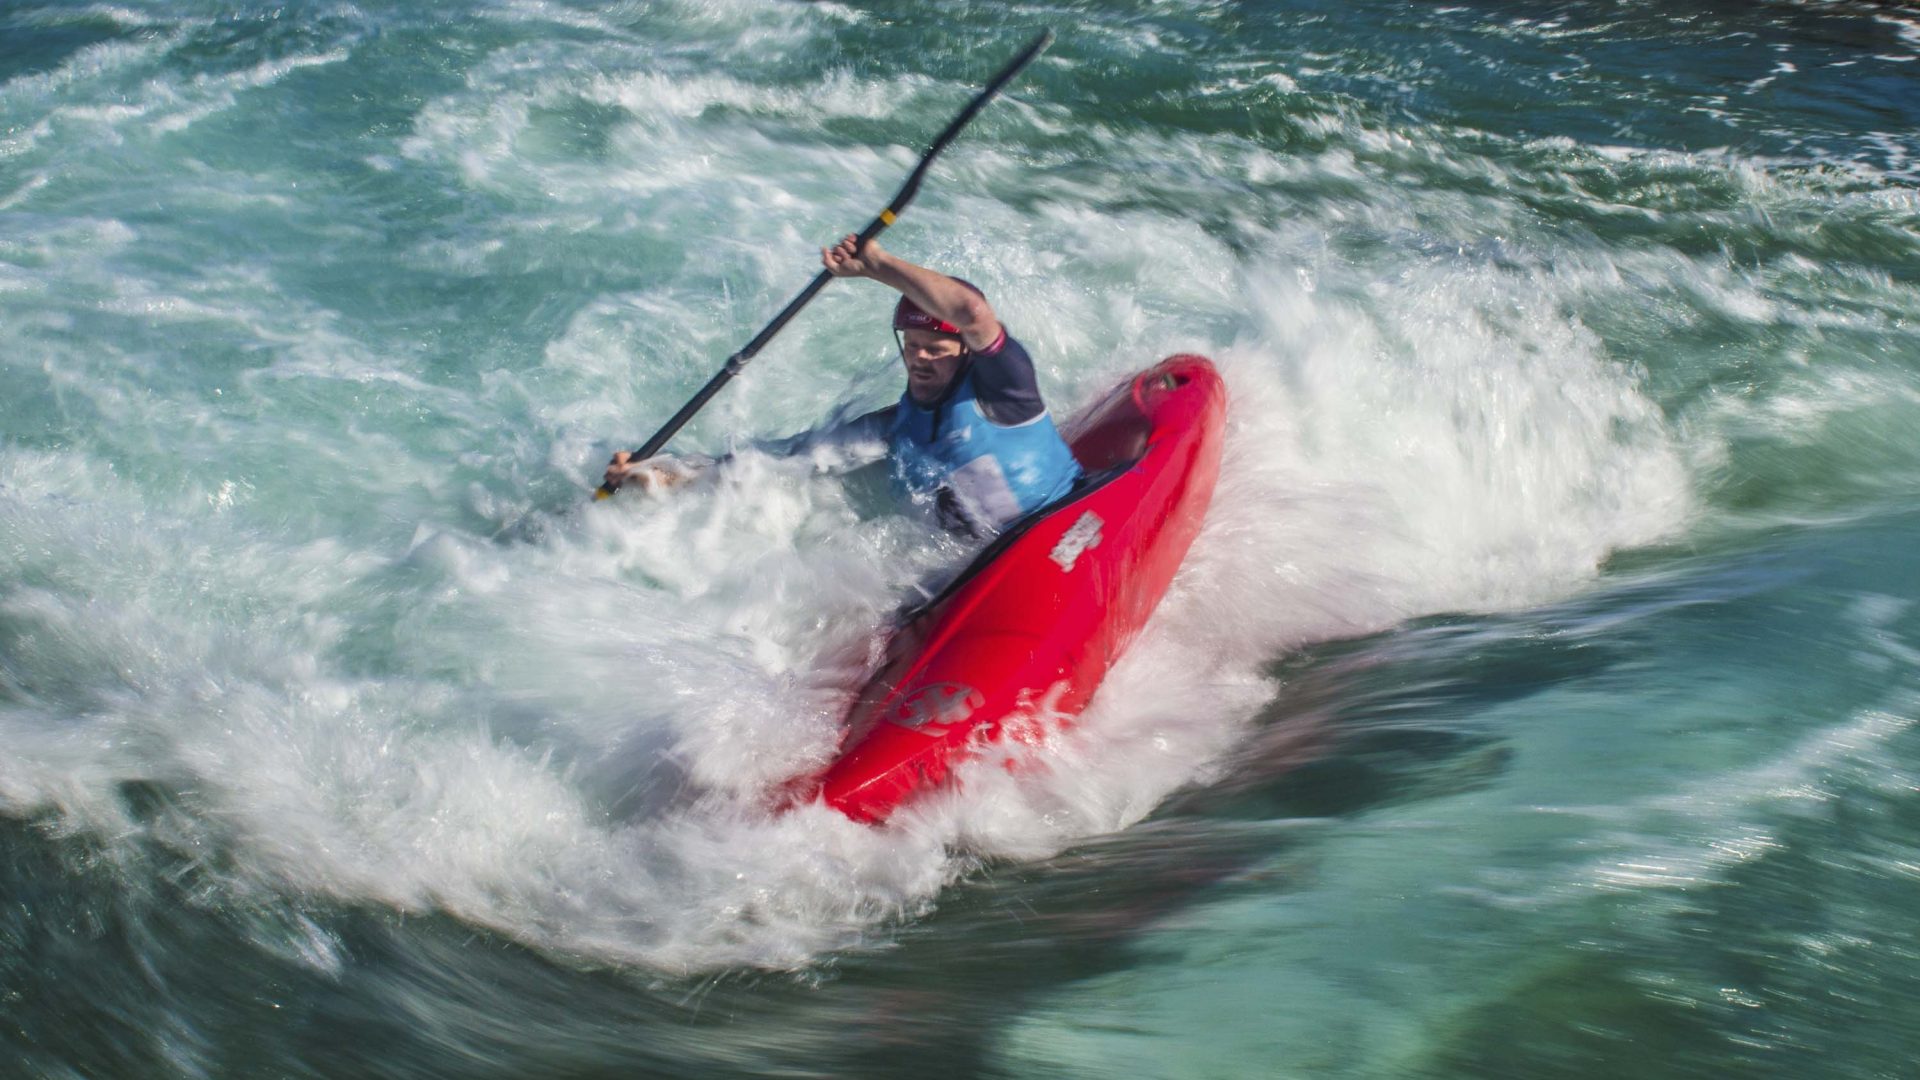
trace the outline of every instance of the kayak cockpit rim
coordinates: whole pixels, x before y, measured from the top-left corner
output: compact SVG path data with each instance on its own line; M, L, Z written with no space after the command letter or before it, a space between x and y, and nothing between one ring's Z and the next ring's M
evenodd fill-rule
M1126 473L1140 462L1138 458L1111 466L1097 473L1084 474L1068 493L1053 502L1040 507L1011 524L978 553L966 567L935 594L917 603L901 608L896 617L901 626L912 622L939 605L975 577L1008 547L1034 527L1054 514L1062 511Z

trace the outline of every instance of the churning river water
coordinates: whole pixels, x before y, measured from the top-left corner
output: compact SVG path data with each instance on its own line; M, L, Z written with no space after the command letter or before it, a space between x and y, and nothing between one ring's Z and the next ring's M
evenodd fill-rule
M27 1077L1903 1077L1920 1053L1920 12L1854 2L776 2L11 0L0 6L0 1074ZM870 219L952 113L1041 26L1059 39L944 156L888 247L981 284L1034 355L1060 415L1169 352L1213 356L1232 395L1223 475L1206 527L1166 602L1082 721L1023 769L984 768L880 830L814 808L772 816L765 793L831 754L842 710L901 595L965 554L869 482L746 451L718 482L673 496L587 502L607 454L647 436L816 272L818 247ZM900 391L884 288L835 281L674 444L712 454L885 403Z

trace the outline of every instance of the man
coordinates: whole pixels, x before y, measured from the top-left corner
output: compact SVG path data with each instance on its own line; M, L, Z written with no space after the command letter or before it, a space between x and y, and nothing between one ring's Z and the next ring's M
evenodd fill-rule
M1079 466L1056 429L1041 398L1032 361L1023 346L1007 334L984 295L970 284L900 259L870 240L863 246L851 235L821 253L824 267L837 277L868 277L902 293L892 316L908 383L899 402L839 426L766 446L771 452L791 454L834 448L842 461L886 454L896 493L934 508L944 525L978 535L991 535L1025 514L1067 494L1080 474ZM604 477L612 487L636 482L651 492L692 479L703 467L663 455L637 462L624 452L615 454Z

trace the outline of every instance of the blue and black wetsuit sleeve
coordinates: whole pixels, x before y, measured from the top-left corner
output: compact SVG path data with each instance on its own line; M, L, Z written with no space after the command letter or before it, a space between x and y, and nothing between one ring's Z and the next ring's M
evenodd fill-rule
M842 422L828 424L820 428L779 439L754 440L750 444L754 450L777 457L807 457L819 472L842 472L878 460L886 455L888 438L896 406L889 406Z
M983 415L999 426L1014 426L1027 423L1041 416L1046 409L1039 390L1034 365L1024 346L1003 330L994 345L972 353L971 372L976 400Z

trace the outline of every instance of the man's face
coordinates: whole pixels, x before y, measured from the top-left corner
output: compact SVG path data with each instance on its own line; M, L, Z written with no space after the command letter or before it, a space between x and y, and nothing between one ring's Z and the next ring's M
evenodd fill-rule
M964 357L964 346L957 336L922 329L909 329L902 332L902 358L907 370L908 395L916 402L924 405L935 401L945 392L960 368Z

